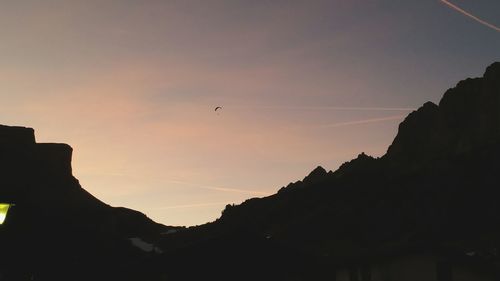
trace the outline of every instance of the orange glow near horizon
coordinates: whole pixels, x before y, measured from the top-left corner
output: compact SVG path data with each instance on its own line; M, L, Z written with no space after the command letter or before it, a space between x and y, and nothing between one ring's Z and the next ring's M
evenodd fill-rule
M438 1L317 1L136 1L56 0L36 1L28 0L3 2L0 11L0 60L0 124L34 127L37 142L62 142L73 146L73 173L84 189L108 204L135 209L166 225L196 225L215 220L227 204L240 203L250 198L270 195L289 183L302 179L318 165L332 171L363 152L373 156L383 156L397 132L398 125L406 115L428 101L438 102L443 92L462 78L477 76L492 61L499 60L500 41L496 33L449 15L449 11ZM499 6L498 1L485 0L484 8L473 7L486 18ZM214 106L223 106L215 114Z

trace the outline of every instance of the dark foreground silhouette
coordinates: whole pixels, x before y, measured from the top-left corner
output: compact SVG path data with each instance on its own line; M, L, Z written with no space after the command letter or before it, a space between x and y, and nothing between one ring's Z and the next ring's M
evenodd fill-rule
M361 281L376 280L499 280L500 273L500 63L495 63L486 69L484 77L464 80L446 92L438 105L429 102L410 114L400 125L397 135L384 156L375 159L363 153L334 172L318 167L302 180L288 185L272 196L250 199L238 206L227 205L217 221L200 226L188 228L170 227L155 223L139 212L123 208L111 208L83 190L71 173L71 148L63 144L36 144L32 128L0 126L0 201L16 204L0 229L0 280L357 280ZM138 242L150 247L137 248Z

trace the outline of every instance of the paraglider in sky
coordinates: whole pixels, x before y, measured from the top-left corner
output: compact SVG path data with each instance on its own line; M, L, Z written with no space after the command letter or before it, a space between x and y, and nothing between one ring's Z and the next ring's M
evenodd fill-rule
M222 107L221 106L217 106L214 111L218 112L216 111L222 109Z

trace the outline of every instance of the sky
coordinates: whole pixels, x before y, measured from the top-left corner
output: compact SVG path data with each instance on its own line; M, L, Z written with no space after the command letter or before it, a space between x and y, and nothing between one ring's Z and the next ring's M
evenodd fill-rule
M84 188L101 200L113 206L123 206L141 211L156 221L168 225L196 225L215 220L227 204L237 204L249 198L268 196L289 183L301 179L319 165L331 171L363 152L376 157L383 155L397 132L397 127L407 114L427 101L438 102L443 93L463 78L481 76L488 65L500 59L500 0L413 1L375 0L286 1L150 0L98 0L46 1L2 0L0 4L0 124L34 127L38 142L63 142L73 146L73 172Z

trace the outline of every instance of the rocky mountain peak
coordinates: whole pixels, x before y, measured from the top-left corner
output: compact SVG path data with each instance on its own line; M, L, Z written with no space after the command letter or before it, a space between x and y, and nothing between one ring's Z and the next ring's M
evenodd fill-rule
M323 177L327 175L327 171L323 168L324 167L318 166L305 177L303 181L304 183L308 183L315 182L322 179Z
M500 77L500 62L494 62L494 63L487 67L487 68L483 77L489 79L494 79Z
M22 145L35 145L35 138L34 129L30 128L15 126L10 126L0 125L0 146L10 145L8 146L17 145L15 146Z
M441 156L460 153L482 145L500 141L500 63L496 62L488 67L483 77L477 78L469 78L461 81L453 88L446 91L438 106L429 101L417 110L409 114L399 126L398 132L385 157L402 161L422 162Z

